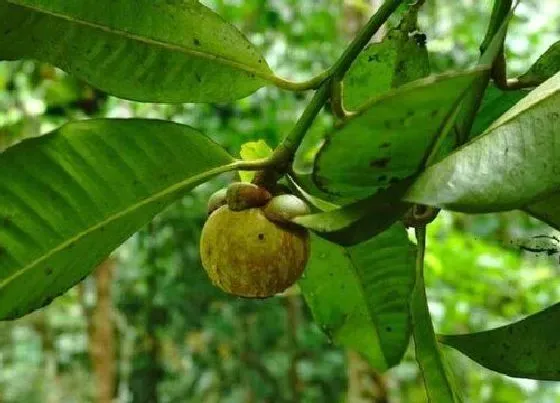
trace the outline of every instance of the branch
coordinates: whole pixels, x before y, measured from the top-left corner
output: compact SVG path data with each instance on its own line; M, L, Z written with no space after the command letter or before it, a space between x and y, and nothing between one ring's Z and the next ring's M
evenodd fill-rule
M296 151L314 120L329 98L332 80L341 81L352 63L372 37L402 2L402 0L387 0L360 31L333 66L328 70L327 75L292 130L275 150L269 161L275 167L267 172L256 175L254 182L266 186L276 181L287 171L294 157Z

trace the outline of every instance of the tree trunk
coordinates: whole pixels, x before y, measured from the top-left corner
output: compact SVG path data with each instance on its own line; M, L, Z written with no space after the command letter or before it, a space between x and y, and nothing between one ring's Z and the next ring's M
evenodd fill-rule
M111 285L115 263L113 259L108 259L98 267L94 273L96 300L95 306L91 309L88 326L89 340L89 351L95 382L96 403L111 403L113 399L115 388L115 333L113 319L113 311L111 293Z
M349 350L347 354L348 380L348 388L347 403L388 403L388 398L387 387L383 378L380 374L376 372L362 356L356 352Z

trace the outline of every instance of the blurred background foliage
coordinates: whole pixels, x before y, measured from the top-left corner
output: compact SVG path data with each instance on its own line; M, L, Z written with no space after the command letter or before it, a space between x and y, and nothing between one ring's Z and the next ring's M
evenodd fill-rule
M230 297L212 287L198 262L198 239L205 217L205 201L211 193L232 179L230 175L198 187L130 239L90 277L48 307L16 321L0 323L0 403L143 402L425 402L421 377L410 348L403 363L381 377L353 353L334 346L311 321L311 316L297 291L281 297L254 301ZM533 236L554 235L547 226L519 212L476 216L442 213L429 229L427 263L428 298L438 333L475 331L506 324L560 300L558 243ZM28 61L0 63L0 150L26 138L40 135L69 120L96 117L138 117L170 119L197 127L236 155L244 142L262 139L274 147L295 121L309 96L265 87L252 96L231 104L171 105L140 104L112 98L45 64ZM277 74L296 80L305 79L329 67L378 3L370 0L208 0L204 2L242 30L260 48ZM451 2L432 0L423 7L419 27L427 34L433 72L474 65L491 7L491 1L458 0ZM554 383L509 378L484 369L455 352L445 349L467 402L560 402L560 387ZM560 34L560 9L556 0L524 0L520 5L508 36L507 51L511 75L524 71ZM326 110L315 125L311 143L331 120ZM526 250L529 242L536 243L549 252L537 253Z

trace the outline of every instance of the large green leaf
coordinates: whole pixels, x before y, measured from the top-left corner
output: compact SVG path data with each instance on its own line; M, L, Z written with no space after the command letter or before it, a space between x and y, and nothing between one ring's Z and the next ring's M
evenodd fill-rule
M535 217L545 222L554 228L560 231L560 190L539 200L525 207L524 210L526 211Z
M368 45L353 63L344 80L344 106L351 110L357 109L375 96L400 85L427 76L429 72L428 52L420 34L413 34L400 26L390 30L381 42Z
M520 76L518 80L522 83L529 83L542 82L548 79L560 71L560 41L557 41L542 55L539 58L530 68L527 72Z
M379 189L416 173L431 151L435 141L449 129L448 121L456 111L459 102L474 80L482 74L483 70L475 70L463 73L441 75L415 81L388 92L372 100L359 111L357 116L347 120L344 125L328 135L315 161L314 180L320 189L343 198L362 199L374 193Z
M219 146L192 128L163 121L135 120L93 120L70 123L45 136L25 141L0 154L0 319L12 319L23 315L46 304L82 279L115 248L155 215L186 191L215 175L229 169L232 158Z
M0 0L0 13L3 25L0 40L0 59L14 59L31 58L49 62L103 90L119 97L140 101L165 102L203 102L226 101L248 96L273 76L265 61L239 31L196 0L181 0L165 1L143 0L127 1L99 0L94 2L55 0Z
M409 241L405 230L402 224L397 224L378 236L354 247L343 248L316 237L312 237L312 255L303 277L299 282L300 287L317 323L337 344L345 346L362 353L377 370L385 370L397 364L401 359L408 345L410 334L410 322L408 312L408 304L414 281L414 247Z
M483 134L438 163L428 168L413 185L405 198L407 201L467 212L489 212L521 208L547 195L560 189L560 72L529 94L506 113Z
M471 334L440 336L440 341L460 351L487 368L510 376L546 380L560 380L560 342L558 336L558 325L560 321L560 304L556 304L540 312L515 323L490 330Z

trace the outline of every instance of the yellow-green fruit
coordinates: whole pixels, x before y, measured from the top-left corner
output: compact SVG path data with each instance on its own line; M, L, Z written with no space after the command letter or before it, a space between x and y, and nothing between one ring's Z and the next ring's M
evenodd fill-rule
M297 227L288 227L274 223L268 220L260 208L253 208L240 211L231 211L228 206L222 206L211 214L204 226L201 237L200 252L203 266L214 284L230 294L246 297L267 297L282 292L294 283L301 275L309 257L309 235L306 229Z

